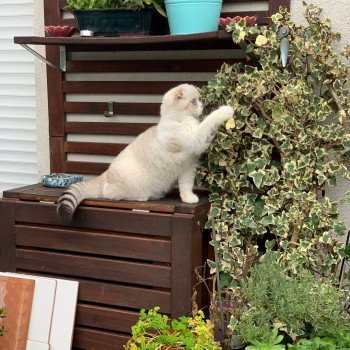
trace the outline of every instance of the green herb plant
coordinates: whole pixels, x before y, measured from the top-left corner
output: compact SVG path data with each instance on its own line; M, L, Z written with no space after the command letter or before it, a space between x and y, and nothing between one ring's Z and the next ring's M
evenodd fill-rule
M67 5L63 8L66 10L96 9L123 9L134 10L134 11L142 9L146 7L154 7L158 12L164 16L166 16L165 12L163 8L164 0L67 0Z
M246 307L241 308L239 316L234 315L231 322L235 325L234 329L240 336L244 340L254 344L254 341L266 342L271 340L271 329L278 329L286 334L294 341L302 337L327 333L337 334L350 332L350 326L343 309L341 292L329 282L322 281L306 269L302 270L296 275L282 267L278 262L279 253L269 251L264 257L261 262L252 268L251 275L243 285L242 290L244 297L248 302Z
M132 337L124 348L127 350L155 350L175 348L181 350L220 350L221 348L218 343L214 341L213 327L209 320L205 320L202 311L198 311L198 314L193 317L182 317L170 321L168 317L159 313L159 306L146 312L145 310L141 310L139 320L132 328Z
M350 144L349 121L350 95L349 82L350 69L345 60L349 57L350 49L341 57L333 47L340 38L339 34L333 32L329 19L322 17L320 8L308 4L305 15L308 25L301 26L294 23L285 9L272 16L272 26L247 26L244 19L238 22L232 22L226 29L232 33L233 42L246 47L246 52L257 61L256 66L237 64L232 65L224 64L214 79L203 88L202 94L207 113L224 104L235 106L235 115L219 131L209 148L198 176L199 183L205 183L209 187L211 207L207 227L214 229L213 240L216 246L217 262L209 262L212 271L219 273L229 287L235 288L249 277L251 266L265 250L265 243L281 254L279 262L290 266L295 273L306 268L322 277L336 279L341 258L339 251L343 245L337 237L346 233L346 227L339 217L337 203L323 194L325 186L335 186L339 177L350 179L349 166ZM287 67L283 68L280 59L280 43L278 32L283 25L289 28L289 57Z
M278 330L279 329L275 328L271 331L270 337L265 342L254 340L251 341L252 345L246 347L246 350L285 350L285 346L280 344L283 339L283 336L278 334Z

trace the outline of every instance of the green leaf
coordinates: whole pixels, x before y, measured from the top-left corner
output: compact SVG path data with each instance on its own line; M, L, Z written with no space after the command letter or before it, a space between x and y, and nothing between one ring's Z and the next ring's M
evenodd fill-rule
M262 170L257 170L259 171L254 171L250 173L250 175L252 178L257 188L260 188L261 185L265 174Z

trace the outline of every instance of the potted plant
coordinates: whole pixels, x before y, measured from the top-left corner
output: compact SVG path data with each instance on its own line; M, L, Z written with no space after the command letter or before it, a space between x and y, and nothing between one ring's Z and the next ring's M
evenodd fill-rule
M189 34L206 32L217 31L218 29L218 21L220 17L222 4L222 0L165 0L165 6L170 28L170 33L174 35L183 34Z
M5 316L4 309L2 308L0 308L0 322L2 321ZM5 329L3 325L1 326L0 327L0 336L3 336L5 332Z
M327 283L338 285L338 273L343 254L343 244L338 237L346 232L346 227L339 217L336 201L332 201L324 192L324 187L336 185L338 176L350 179L349 167L350 151L349 117L350 95L349 85L350 67L343 61L350 56L349 46L344 51L344 58L340 56L332 46L340 39L340 35L332 31L329 19L322 18L321 10L317 6L307 5L306 13L307 26L300 26L292 22L286 10L281 8L279 13L273 15L271 27L248 26L244 19L238 22L232 21L226 28L232 35L233 41L246 47L247 54L256 59L256 66L239 64L231 65L224 64L214 80L204 87L202 96L208 112L223 104L233 105L236 113L216 135L209 148L198 175L199 182L206 183L209 189L211 206L207 228L211 228L216 260L209 262L212 271L217 273L219 284L225 289L236 290L242 287L251 274L251 269L269 249L279 253L278 263L296 274L307 269ZM280 60L281 41L278 33L285 26L290 31L286 38L289 43L287 66L284 68Z
M171 350L176 349L197 350L219 350L221 349L218 343L214 341L213 332L213 327L209 320L204 320L204 314L200 311L193 317L182 317L170 321L167 316L159 313L159 307L155 307L147 312L141 309L139 321L132 327L132 337L124 348L127 350Z
M92 0L67 0L67 6L63 9L72 11L77 21L80 30L90 30L96 35L117 35L136 34L140 35L157 34L165 34L167 30L167 23L163 6L163 0L104 0L100 1Z

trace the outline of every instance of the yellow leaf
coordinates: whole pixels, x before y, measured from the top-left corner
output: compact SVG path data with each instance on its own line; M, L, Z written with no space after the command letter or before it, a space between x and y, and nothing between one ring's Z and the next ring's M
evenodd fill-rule
M246 36L246 32L242 30L241 32L240 30L239 36L239 40L244 40L245 36Z
M267 39L264 35L258 35L256 39L255 44L258 46L262 46L266 44L268 40Z
M219 166L226 166L227 164L228 163L224 160L219 160Z
M233 118L230 118L226 123L226 130L232 129L235 128L235 122Z

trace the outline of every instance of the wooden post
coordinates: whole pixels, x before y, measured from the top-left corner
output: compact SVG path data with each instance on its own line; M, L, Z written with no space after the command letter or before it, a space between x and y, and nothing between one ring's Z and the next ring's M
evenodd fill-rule
M193 216L184 214L175 214L172 219L172 258L171 293L172 291L171 304L172 313L171 314L172 318L177 318L180 316L190 315L191 311L192 281L193 266L192 265L192 251L191 251L193 235L192 229L193 221Z
M0 270L4 272L16 272L15 244L14 219L14 208L13 201L0 200L1 225L0 226Z

